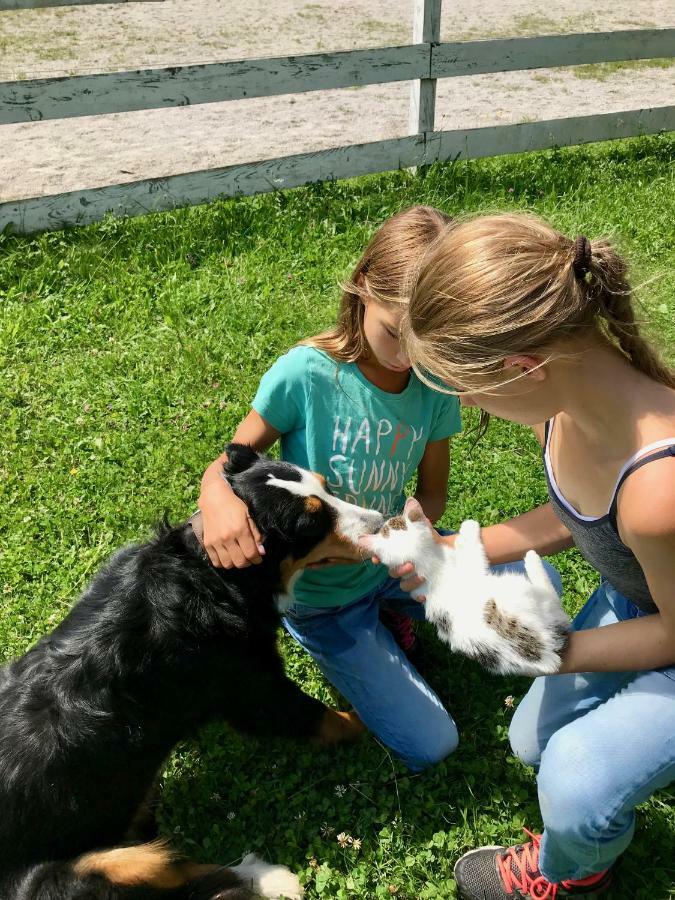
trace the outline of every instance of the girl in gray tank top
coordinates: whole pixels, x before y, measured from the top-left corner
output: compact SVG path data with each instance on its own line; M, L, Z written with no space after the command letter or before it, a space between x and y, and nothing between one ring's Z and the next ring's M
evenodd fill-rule
M462 403L534 428L541 442L550 502L511 521L482 529L483 544L493 564L521 558L530 547L549 554L574 546L601 575L600 585L575 619L559 674L536 679L513 718L509 736L515 754L536 768L543 830L519 846L473 849L455 864L458 896L478 900L504 900L516 896L553 900L557 897L608 891L615 876L614 864L633 838L636 806L675 780L675 376L642 335L633 310L626 265L607 240L569 239L535 217L514 214L482 216L457 224L432 246L420 264L403 327L408 352L420 376L434 376L460 393ZM413 576L402 584L409 589L419 583ZM654 848L672 857L672 849Z

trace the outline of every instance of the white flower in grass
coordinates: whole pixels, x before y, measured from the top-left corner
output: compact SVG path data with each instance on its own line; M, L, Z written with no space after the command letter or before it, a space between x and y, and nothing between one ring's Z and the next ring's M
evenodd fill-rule
M339 784L335 786L335 795L341 798L345 795L347 791L347 787L345 785Z
M514 697L512 695L508 695L508 696L504 698L504 704L507 708L511 708L514 706L515 700L514 702Z
M350 836L343 832L337 835L336 839L340 847L345 848L349 846L352 840Z
M361 848L362 844L362 840L358 838L353 838L351 844L352 848L358 852Z
M235 819L236 815L237 814L233 811L229 811L227 815L227 819L230 820L230 821Z

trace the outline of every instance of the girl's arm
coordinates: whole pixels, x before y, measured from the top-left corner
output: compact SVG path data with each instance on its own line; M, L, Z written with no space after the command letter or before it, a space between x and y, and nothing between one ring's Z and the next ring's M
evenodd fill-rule
M573 539L569 531L557 517L550 502L497 525L487 526L481 530L481 537L490 563L494 565L523 559L528 549L534 549L541 555L550 555L573 546ZM392 577L403 578L400 586L405 591L411 591L423 584L423 579L415 575L413 563L407 563L401 566L389 570ZM453 546L457 535L440 536L436 534L435 540Z
M675 664L675 477L675 461L667 458L653 462L632 474L621 491L617 517L620 535L624 543L632 549L643 570L653 599L659 610L659 614L649 615L603 627L572 633L560 672L605 671L642 671Z
M201 484L201 491L198 504L202 513L205 548L213 565L228 568L234 567L241 568L261 561L264 550L260 533L248 513L247 507L235 494L223 475L223 465L227 460L227 454L223 453L205 469ZM239 425L233 438L234 442L248 445L258 452L265 452L281 435L253 409Z
M432 523L438 520L444 513L447 501L447 489L450 463L449 440L446 438L438 441L432 441L427 444L417 470L417 485L415 497L420 503L427 517Z
M523 559L528 549L534 549L541 555L551 555L573 546L573 539L570 532L557 516L550 502L504 522L483 528L481 534L486 553L490 562L494 565Z

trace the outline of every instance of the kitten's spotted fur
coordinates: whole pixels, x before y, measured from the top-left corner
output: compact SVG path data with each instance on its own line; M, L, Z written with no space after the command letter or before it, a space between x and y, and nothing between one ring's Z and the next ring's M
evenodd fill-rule
M525 575L517 573L491 573L482 544L479 523L469 520L462 524L454 549L434 539L434 533L418 502L409 497L402 515L386 521L379 532L361 539L363 546L389 567L412 561L417 573L425 578L425 583L412 594L426 596L426 618L436 626L440 636L454 650L473 658L495 674L545 675L556 672L560 665L560 654L566 644L569 619L537 553L531 549L525 556Z

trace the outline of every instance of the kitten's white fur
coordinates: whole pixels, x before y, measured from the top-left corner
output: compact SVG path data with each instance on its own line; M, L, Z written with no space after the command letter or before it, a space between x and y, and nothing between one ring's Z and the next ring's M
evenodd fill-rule
M417 501L409 497L402 516L388 521L378 533L361 538L362 545L390 568L411 561L425 582L413 592L413 596L426 595L426 618L435 625L441 638L454 650L473 658L497 674L545 675L555 673L560 665L560 654L566 643L569 621L538 554L531 549L525 556L525 573L491 573L481 540L479 523L469 520L462 524L454 549L434 539L434 532Z
M274 900L299 900L303 897L304 891L297 876L284 866L268 864L251 852L244 857L239 865L232 867L233 871L254 891L262 897Z

